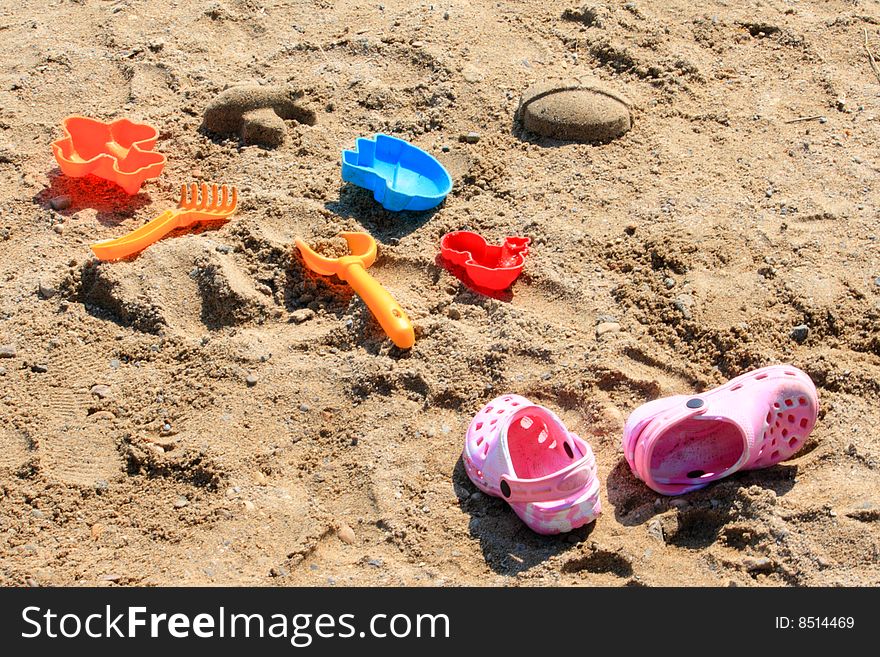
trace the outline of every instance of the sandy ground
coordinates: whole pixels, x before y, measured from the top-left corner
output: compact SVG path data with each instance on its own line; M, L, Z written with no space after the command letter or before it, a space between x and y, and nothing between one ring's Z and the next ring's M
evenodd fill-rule
M863 47L865 28L880 53L878 5L857 0L733 2L610 2L583 13L567 2L337 2L296 0L0 1L0 345L15 345L0 362L0 582L7 585L875 585L880 583L880 259L877 182L880 159L880 88ZM822 408L816 430L797 457L772 469L739 475L678 500L660 499L631 475L618 448L624 419L637 405L661 395L703 390L753 367L792 362L816 380ZM605 511L595 524L559 538L531 534L503 502L475 492L458 461L466 427L481 405L502 392L516 392L552 408L596 449ZM124 116L158 126L169 165L134 198L100 179L62 177L49 149L65 116L77 113L106 119ZM512 122L521 92L535 81L590 72L634 100L634 129L604 147L563 143L523 135ZM378 130L400 136L437 154L454 177L454 191L438 211L401 217L381 210L368 193L340 182L339 152ZM372 273L393 292L416 324L417 346L404 354L385 340L363 303L338 281L310 276L292 249L293 239L327 240L343 229L367 229L381 245ZM202 110L226 85L245 81L294 85L318 115L314 126L288 122L286 143L274 151L199 132ZM177 184L196 178L238 185L242 198L239 214L221 229L170 237L129 262L98 264L87 243L124 234L175 204ZM467 227L494 239L518 233L534 240L524 274L509 294L495 300L472 292L435 262L441 234ZM52 211L49 201L66 194L71 207ZM803 343L790 336L800 324L809 327ZM459 139L471 130L481 135L475 145Z

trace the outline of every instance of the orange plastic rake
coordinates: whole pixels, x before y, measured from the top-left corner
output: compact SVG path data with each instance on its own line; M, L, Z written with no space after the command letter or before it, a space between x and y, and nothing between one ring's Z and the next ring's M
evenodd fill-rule
M98 258L105 261L118 260L136 254L175 230L191 227L195 224L210 224L224 222L235 212L237 205L237 191L235 187L229 188L225 185L214 185L210 187L204 183L199 187L196 183L192 183L187 194L187 184L182 185L178 209L167 210L143 226L122 237L98 242L91 245L91 249Z

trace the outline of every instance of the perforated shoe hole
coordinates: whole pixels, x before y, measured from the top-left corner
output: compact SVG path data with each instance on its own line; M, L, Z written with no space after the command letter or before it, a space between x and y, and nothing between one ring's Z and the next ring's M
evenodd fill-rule
M742 388L743 386L742 384L738 384L731 388L731 391L736 391Z
M756 375L755 378L757 380L762 380L766 378L767 378L768 375L765 373L761 373L763 374Z
M796 448L798 445L798 437L794 436L789 440L789 447L792 448Z
M790 414L787 417L789 423L793 423L795 422L795 418L794 415Z
M538 436L538 440L537 438L539 444L543 444L547 439L549 435L546 429L543 429Z
M788 408L789 407L793 406L793 401L789 398L790 399L785 399L785 404Z
M483 426L483 422L478 422L475 427L475 428L478 432Z
M568 442L564 442L563 445L564 450L568 456L568 457L573 459L574 455L571 447Z
M698 469L697 470L693 470L687 473L687 478L695 479L698 478L702 477L705 473L705 471Z
M556 448L557 442L555 439L547 448L551 450Z
M774 460L778 458L780 453L779 452L778 450L775 450L771 455L770 459Z
M808 424L808 419L805 417L801 419L799 424L801 428L806 428Z
M799 405L803 406L807 405L807 401L806 398L802 397L801 397L798 399Z
M511 490L509 485L506 481L502 480L500 484L500 489L505 498L509 498L511 495Z
M786 428L784 428L781 433L783 438L787 437L789 432L788 431Z
M533 424L533 420L529 417L525 416L527 417L522 417L519 422L520 426L524 429L529 429Z

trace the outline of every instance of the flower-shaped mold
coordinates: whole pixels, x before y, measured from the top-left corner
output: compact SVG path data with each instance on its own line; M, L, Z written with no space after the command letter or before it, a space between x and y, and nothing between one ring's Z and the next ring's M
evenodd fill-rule
M159 176L166 162L165 156L152 150L155 146L159 132L151 126L122 119L110 123L79 116L70 116L62 122L66 136L52 143L54 155L63 173L72 177L79 177L91 174L116 183L131 195L137 194L145 180Z
M382 134L377 134L374 139L357 138L355 150L347 150L342 153L342 179L372 191L375 199L388 211L421 211L433 208L440 204L451 190L452 183L450 175L433 156L403 140Z
M489 245L481 235L468 231L456 231L444 235L441 241L441 256L453 264L463 268L475 285L486 289L496 291L507 289L520 274L524 265L524 256L528 254L529 237L507 237L501 246Z

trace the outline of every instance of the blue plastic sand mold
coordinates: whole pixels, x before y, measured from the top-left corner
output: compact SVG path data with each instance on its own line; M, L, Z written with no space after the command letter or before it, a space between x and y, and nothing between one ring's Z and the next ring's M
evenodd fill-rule
M426 152L401 139L378 133L374 139L357 138L355 150L345 150L342 154L342 180L373 191L374 198L386 209L392 211L421 211L433 208L440 204L451 190L452 183L450 175L436 159Z

